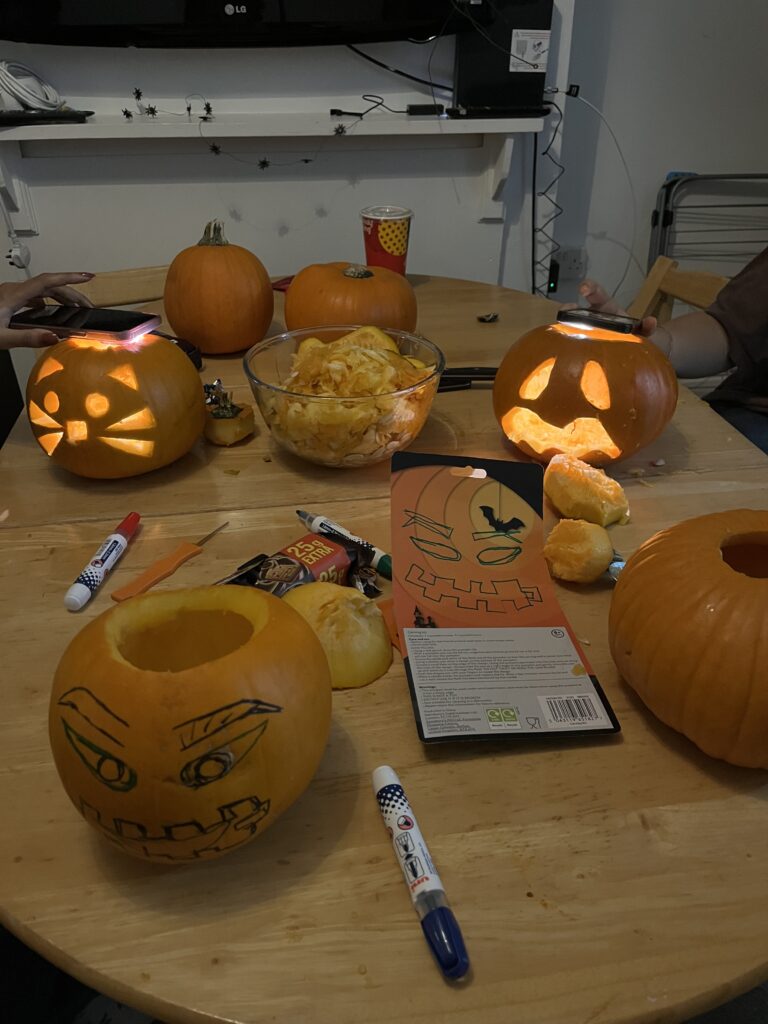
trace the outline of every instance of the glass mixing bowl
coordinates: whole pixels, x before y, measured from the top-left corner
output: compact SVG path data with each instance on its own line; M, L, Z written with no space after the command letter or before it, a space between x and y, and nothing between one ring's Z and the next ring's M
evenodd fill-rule
M423 379L408 387L382 394L347 397L309 395L292 391L284 384L293 367L294 357L302 341L310 337L327 343L358 329L357 325L302 328L273 336L253 346L244 357L244 369L260 411L276 442L299 457L321 465L349 468L368 465L388 459L394 452L406 448L418 435L427 419L445 364L444 356L438 347L424 338L395 328L383 331L394 341L401 355L419 360L431 370Z

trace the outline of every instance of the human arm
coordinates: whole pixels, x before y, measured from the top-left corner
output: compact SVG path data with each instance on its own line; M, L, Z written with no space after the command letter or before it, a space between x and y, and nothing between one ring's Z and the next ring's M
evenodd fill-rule
M671 362L678 376L685 378L694 378L715 375L728 369L733 365L729 356L729 337L719 320L707 312L695 311L672 319L663 324L658 324L655 317L644 317L640 333L654 343ZM600 284L591 280L585 280L578 289L590 307L608 313L627 315L607 294Z
M81 284L93 278L93 273L63 273L41 274L19 283L0 283L0 349L19 347L38 348L53 344L60 339L50 331L43 329L23 329L9 328L8 324L13 314L24 308L41 306L46 297L68 305L91 306L90 300L70 286L74 284Z

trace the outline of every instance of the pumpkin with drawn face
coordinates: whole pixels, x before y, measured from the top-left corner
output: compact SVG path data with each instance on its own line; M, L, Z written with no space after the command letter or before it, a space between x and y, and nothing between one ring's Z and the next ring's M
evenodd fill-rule
M655 439L673 416L677 399L677 379L672 365L652 343L628 331L600 326L600 317L584 317L584 311L562 312L556 323L534 329L521 337L511 348L498 369L493 388L494 412L507 438L529 456L546 463L556 454L569 454L597 466L628 457Z
M260 835L294 802L310 782L325 748L331 720L331 679L321 641L302 617L279 599L255 589L224 585L148 594L128 600L92 620L70 643L57 667L50 700L49 735L56 766L68 796L90 824L116 847L139 858L172 864L215 858Z
M38 444L54 462L79 475L94 478L119 478L137 475L165 465L187 453L202 432L205 420L204 394L198 375L190 360L170 341L149 333L132 343L109 343L87 338L69 338L44 351L32 370L27 387L27 414Z

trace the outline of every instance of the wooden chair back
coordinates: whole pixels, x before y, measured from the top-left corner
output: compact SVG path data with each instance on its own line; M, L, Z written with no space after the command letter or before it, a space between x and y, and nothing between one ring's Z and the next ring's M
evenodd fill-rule
M124 306L144 304L162 299L168 266L155 266L153 267L137 268L97 274L94 279L76 287L98 307L111 306Z
M639 319L648 316L655 316L661 324L671 318L675 299L699 309L705 309L712 303L729 278L702 271L679 271L677 262L665 256L659 256L647 276L637 295L627 310L630 315Z

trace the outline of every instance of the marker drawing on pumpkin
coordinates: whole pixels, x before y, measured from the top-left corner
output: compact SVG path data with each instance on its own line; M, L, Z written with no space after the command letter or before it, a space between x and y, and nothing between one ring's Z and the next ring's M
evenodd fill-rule
M170 861L195 860L231 849L246 842L269 812L271 801L250 795L215 808L216 816L209 824L196 819L167 823L152 831L141 822L125 817L115 817L110 821L93 803L80 798L81 813L109 840L127 851ZM197 789L223 779L251 750L268 727L268 719L244 729L242 725L256 716L282 713L283 707L257 699L246 699L219 707L173 727L181 752L205 742L208 749L179 768L178 779L182 786ZM59 698L57 705L67 710L70 720L60 717L66 738L80 760L97 780L113 792L128 793L141 781L137 772L124 761L129 724L85 687L72 687ZM100 738L98 743L84 734L92 729L121 749L119 758ZM70 718L73 713L84 723L75 729ZM221 738L215 746L209 741L217 734Z
M70 611L78 611L85 606L125 552L129 542L139 525L140 513L132 512L119 524L113 533L108 536L67 592L64 599L65 607Z

